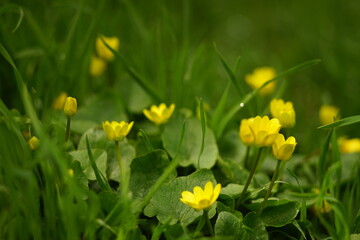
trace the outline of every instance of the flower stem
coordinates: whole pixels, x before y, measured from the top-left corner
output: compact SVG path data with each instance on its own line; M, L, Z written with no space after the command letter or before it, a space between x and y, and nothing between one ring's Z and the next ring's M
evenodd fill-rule
M209 218L208 214L209 210L204 210L204 217L206 221L206 224L211 235L211 236L215 236L214 231Z
M263 148L259 148L256 158L256 159L253 165L249 175L245 184L242 192L238 200L237 201L237 208L240 205L246 193L250 183L256 170L261 154Z
M257 213L257 216L260 216L263 210L266 206L267 201L270 195L275 182L278 176L280 166L281 162L281 160L278 160L275 170L273 174L272 179L269 186L263 201L261 204L259 209Z
M247 146L246 148L246 152L244 162L244 167L245 169L249 169L249 160L250 146Z
M70 133L70 117L67 117L67 124L66 128L65 141L66 143L68 141Z
M128 186L128 170L125 165L122 158L121 154L119 141L115 141L116 153L117 160L119 165L121 177L120 176L121 186L121 197L122 195L124 202L127 198Z

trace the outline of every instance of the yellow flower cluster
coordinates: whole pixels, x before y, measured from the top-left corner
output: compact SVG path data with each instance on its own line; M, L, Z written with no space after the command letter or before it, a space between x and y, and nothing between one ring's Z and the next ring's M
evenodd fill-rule
M251 88L256 89L260 88L264 83L276 77L276 72L273 68L269 67L259 67L261 68L256 68L252 73L245 76L245 80L247 84L251 86ZM259 94L263 95L267 95L273 93L275 89L276 85L277 84L273 81L265 86L264 88L259 91Z
M221 184L217 184L215 188L213 186L212 182L210 181L205 184L205 186L203 190L200 186L195 186L193 189L193 193L188 191L183 191L181 194L182 198L180 198L180 201L193 208L198 211L202 210L203 209L208 210L217 199L220 193L221 189Z
M134 122L127 123L123 121L119 122L113 121L111 123L108 121L106 121L102 123L103 129L104 130L106 134L108 139L112 141L122 141L128 134L132 128L134 123Z
M270 103L270 111L272 116L278 119L279 119L281 126L285 128L290 128L294 126L295 124L295 113L292 102L288 101L289 102L284 102L284 100L280 99L273 99Z
M286 141L282 134L279 134L279 132L281 125L277 118L273 118L270 120L268 116L261 117L257 116L256 118L242 119L240 126L239 135L242 141L246 145L255 145L258 147L263 147L272 146L273 152L276 159L284 161L288 161L291 157L297 143L294 137L289 137Z
M93 55L90 62L90 69L89 71L91 76L95 76L93 77L99 76L106 70L107 66L107 62L112 61L114 57L114 55L112 51L104 44L103 39L113 50L117 51L119 49L120 43L119 39L116 37L109 37L101 36L96 39L95 44L96 55Z
M146 109L143 110L144 115L151 121L158 125L164 124L165 123L169 120L173 113L175 108L175 104L171 104L168 108L165 103L161 103L159 106L153 105L150 108L150 110Z

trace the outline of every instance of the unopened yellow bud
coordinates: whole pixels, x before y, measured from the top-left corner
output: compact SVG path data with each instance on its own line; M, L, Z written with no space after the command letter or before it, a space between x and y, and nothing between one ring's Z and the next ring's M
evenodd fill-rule
M29 146L31 150L35 150L39 147L40 143L40 140L36 137L34 136L30 138L28 142Z
M65 102L63 110L65 115L68 117L71 117L75 115L77 111L77 100L75 98L71 97L67 97Z
M96 50L99 57L105 60L109 61L113 60L114 56L113 52L103 43L103 39L113 50L117 51L119 48L120 43L118 38L116 37L109 37L101 36L96 39Z
M59 96L53 101L52 108L56 110L63 110L66 99L68 97L67 93L63 92L61 92Z

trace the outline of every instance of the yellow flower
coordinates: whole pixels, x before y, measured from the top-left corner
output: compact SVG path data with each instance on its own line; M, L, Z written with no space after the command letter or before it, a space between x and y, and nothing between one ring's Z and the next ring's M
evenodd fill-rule
M282 127L287 128L293 127L295 124L295 113L292 102L289 101L285 103L282 99L273 99L270 103L270 111L273 117L278 118Z
M52 108L56 110L63 110L64 105L67 97L68 97L67 93L63 92L61 92L59 96L53 101Z
M253 73L245 75L245 79L248 85L249 85L254 89L256 89L260 87L266 82L269 80L273 79L276 75L276 73L274 69L270 67L262 67L254 69ZM268 84L259 92L261 95L266 95L270 94L275 90L276 84L275 82L272 82Z
M278 119L273 117L270 121L268 116L263 116L265 117L256 116L258 117L248 119L248 124L251 131L254 137L254 141L257 146L258 147L271 146L274 142L276 138L281 127L281 125Z
M339 110L337 107L330 105L322 105L319 112L319 117L320 121L323 125L332 123L337 116L338 116Z
M77 102L76 98L71 97L67 97L65 102L63 110L65 115L68 117L71 117L75 115L77 111Z
M150 110L146 109L143 110L144 115L151 121L158 125L162 124L167 122L173 113L175 108L175 104L171 104L168 108L164 103L162 103L158 106L154 105L151 106Z
M188 191L183 191L181 194L182 198L180 198L180 201L193 208L198 211L199 211L203 209L209 209L212 205L217 199L220 193L221 189L221 184L217 184L214 190L213 185L211 181L210 181L205 184L204 190L199 186L195 186L193 189L193 193Z
M241 122L239 131L239 135L242 142L246 145L250 145L254 143L254 137L252 132L249 127L248 119L242 119Z
M106 43L114 50L117 51L119 48L120 43L118 38L116 37L109 37L101 36L96 39L96 43L95 43L98 56L103 59L109 61L113 60L114 56L113 52L109 49L107 47L103 42L102 39L103 38Z
M106 121L102 123L103 129L105 132L109 140L120 141L122 141L128 134L132 128L134 123L133 121L129 123L127 123L123 121L119 122L113 121L111 123L108 121Z
M92 56L90 64L90 75L95 76L93 77L100 76L106 69L107 65L106 61L102 59L95 56Z
M272 146L273 155L274 155L276 159L283 161L287 161L292 157L292 153L294 152L295 147L297 144L296 140L293 136L289 137L285 142L285 139L283 135L282 134L278 134L277 139L276 137L275 141Z
M360 138L356 138L348 139L345 137L340 137L338 140L339 147L341 152L344 153L355 153L360 152Z
M35 150L39 147L40 143L40 140L36 137L34 136L30 138L28 142L29 146L31 150Z

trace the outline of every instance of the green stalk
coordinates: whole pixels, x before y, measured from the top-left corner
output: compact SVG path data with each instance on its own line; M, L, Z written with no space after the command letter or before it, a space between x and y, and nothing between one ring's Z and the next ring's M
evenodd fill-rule
M119 165L121 176L120 180L121 182L121 195L123 198L123 200L127 199L128 185L129 185L128 178L128 170L122 160L122 158L120 148L119 141L115 141L116 153L117 160Z
M259 209L257 213L257 216L260 216L263 210L266 206L267 201L270 195L275 182L278 176L280 166L281 162L281 160L278 160L275 171L274 171L270 185L267 191L263 201L261 204Z
M208 214L209 210L204 210L204 211L203 215L206 221L206 224L210 233L212 237L215 236L214 231L209 218Z
M246 152L244 160L244 168L247 169L249 168L249 160L250 146L247 146L246 148Z
M241 203L246 193L250 183L256 170L261 154L263 147L259 148L258 153L256 157L255 163L253 165L251 170L244 187L242 192L241 195L237 201L237 205L238 207Z
M67 124L65 138L65 142L67 142L69 138L70 132L70 121L71 123L70 117L67 117Z

